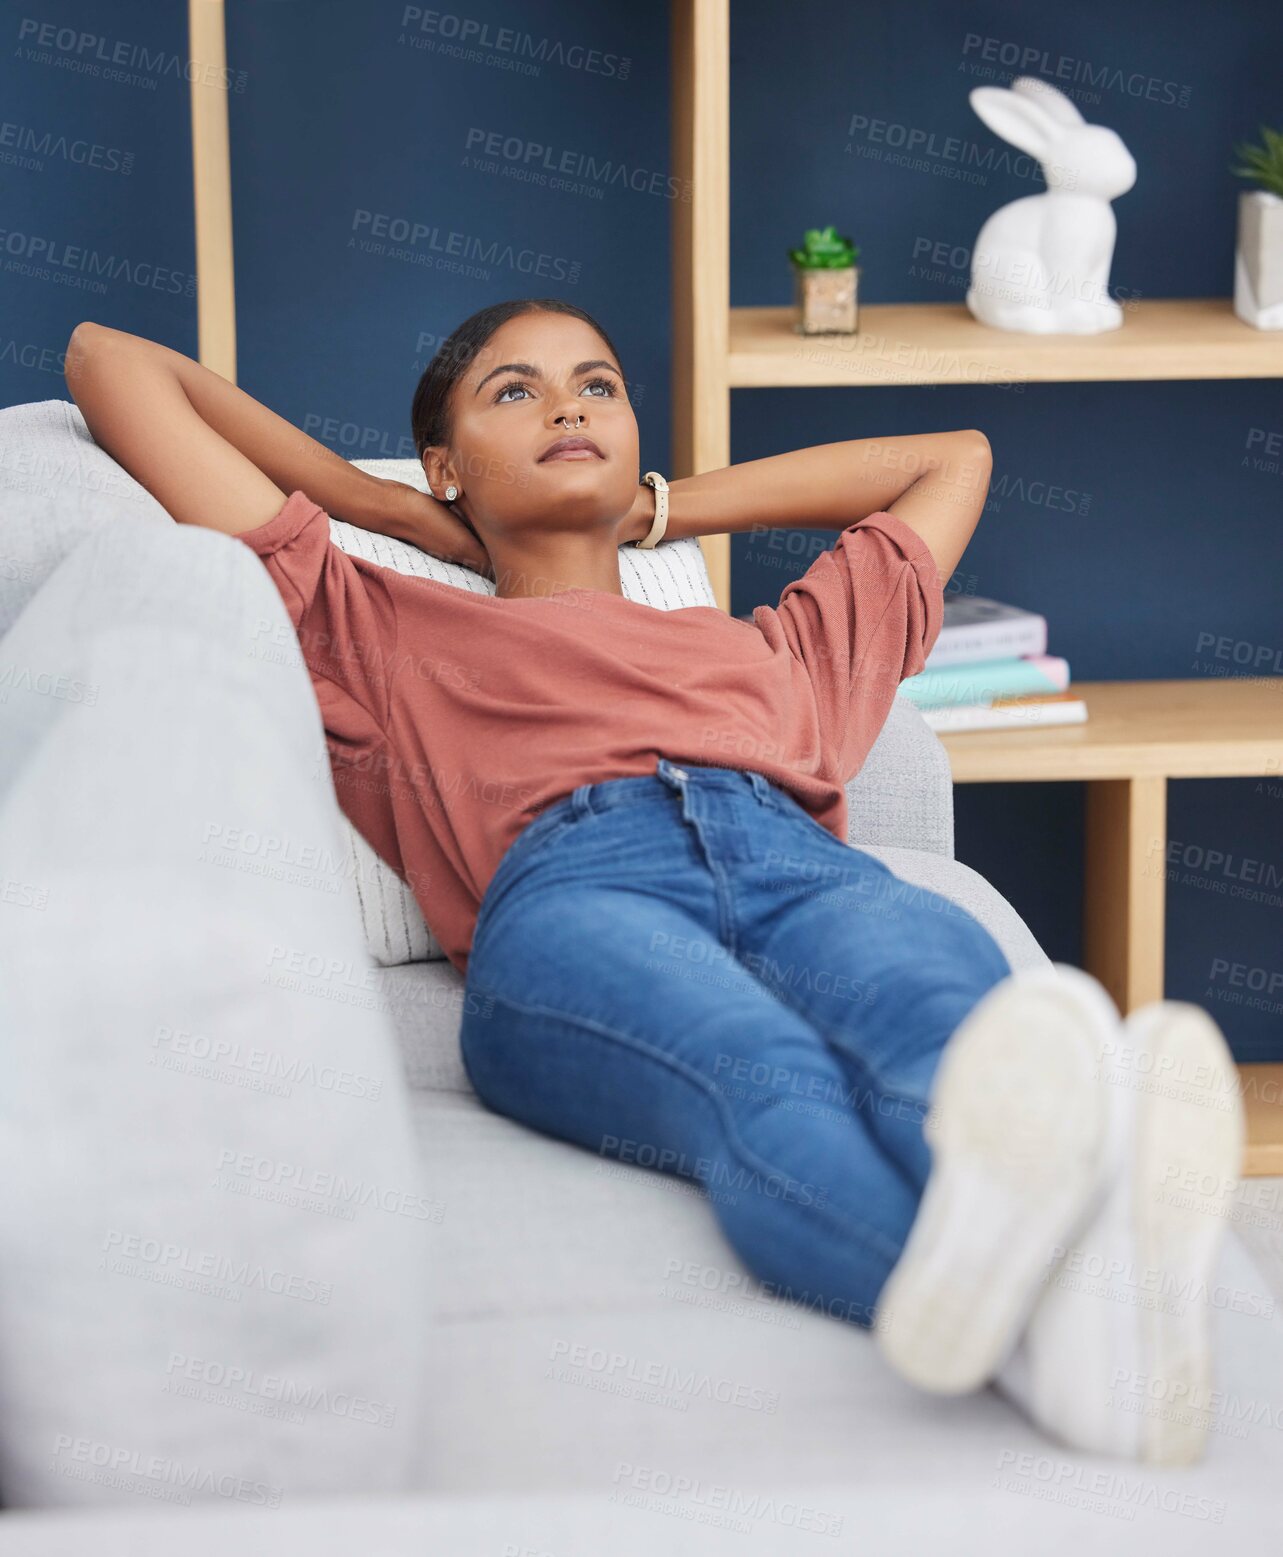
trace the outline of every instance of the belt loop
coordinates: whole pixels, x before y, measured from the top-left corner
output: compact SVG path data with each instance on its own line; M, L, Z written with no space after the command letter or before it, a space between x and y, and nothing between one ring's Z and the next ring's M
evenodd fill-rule
M676 765L666 758L661 756L657 761L656 774L673 788L680 791L684 791L685 783L690 778L686 770Z
M590 792L594 786L590 783L585 782L576 787L572 793L572 807L575 819L579 820L593 812L593 808L590 797Z
M768 805L773 804L774 798L770 784L763 775L755 770L745 770L759 802Z

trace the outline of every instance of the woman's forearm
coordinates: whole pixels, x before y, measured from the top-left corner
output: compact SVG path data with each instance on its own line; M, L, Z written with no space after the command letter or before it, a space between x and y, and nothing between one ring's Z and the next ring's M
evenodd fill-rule
M85 350L130 352L131 356L146 357L176 378L193 409L206 424L237 449L285 493L299 489L333 516L365 528L412 540L419 518L412 513L408 490L397 483L380 481L313 439L232 383L185 355L153 341L102 325L94 325ZM74 384L75 335L68 351L68 382Z
M876 511L901 493L922 470L909 472L902 461L886 466L870 458L864 440L847 440L798 449L683 478L670 484L667 539L722 533L757 532L773 528L840 529ZM945 439L936 437L920 442L919 458L945 455Z
M891 511L920 533L934 554L945 577L952 572L978 522L988 491L991 461L987 438L974 429L928 434L834 442L758 459L670 482L669 517L664 539L786 528L843 529L874 512ZM649 531L655 510L655 494L645 485L639 491L624 532L628 540L642 539Z

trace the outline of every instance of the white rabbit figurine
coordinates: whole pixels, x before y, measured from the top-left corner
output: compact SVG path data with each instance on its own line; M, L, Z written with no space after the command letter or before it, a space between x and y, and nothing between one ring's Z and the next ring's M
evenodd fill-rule
M978 321L997 328L1030 333L1096 333L1120 327L1123 309L1107 292L1117 228L1110 201L1134 186L1137 165L1117 133L1103 126L1086 123L1072 100L1037 76L1020 76L1008 88L981 86L968 93L973 109L991 130L1041 162L1048 187L1045 192L1019 198L998 209L984 222L975 241L967 306Z

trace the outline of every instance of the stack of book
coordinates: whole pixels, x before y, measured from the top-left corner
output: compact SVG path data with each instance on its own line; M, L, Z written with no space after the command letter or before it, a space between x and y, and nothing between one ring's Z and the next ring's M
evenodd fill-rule
M1048 629L1045 617L998 601L971 596L956 596L945 600L942 627L922 672L901 682L898 692L918 705L927 723L938 732L999 728L1014 729L1086 722L1087 704L1071 691L1068 661L1047 654Z

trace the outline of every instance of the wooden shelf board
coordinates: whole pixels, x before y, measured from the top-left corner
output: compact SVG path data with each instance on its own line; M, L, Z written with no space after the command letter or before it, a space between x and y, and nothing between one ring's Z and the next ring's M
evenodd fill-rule
M1244 1173L1249 1176L1283 1175L1283 1063L1241 1064L1238 1069L1247 1123L1247 1146Z
M1230 297L1127 300L1121 328L1093 335L1033 335L1000 330L977 322L963 303L861 305L858 332L852 335L801 336L794 329L795 310L790 307L735 308L730 311L729 378L730 388L969 383L1000 386L1026 382L1219 379L1283 377L1283 331L1258 330L1236 318Z
M1146 777L1197 778L1271 776L1283 786L1283 676L1128 682L1084 682L1070 685L1089 705L1086 724L1036 729L941 733L955 783L1018 781L1067 781Z

